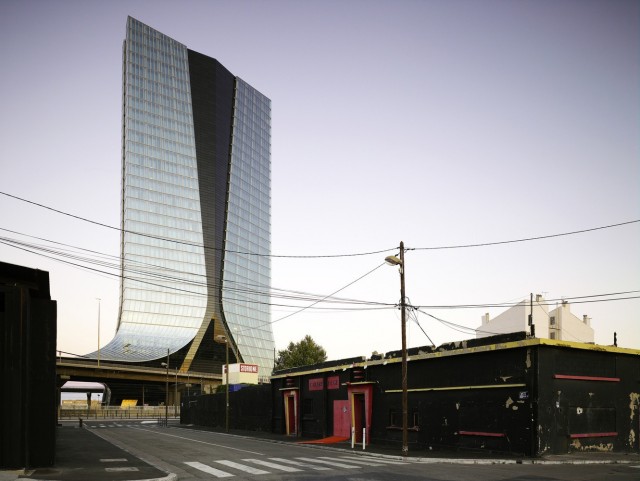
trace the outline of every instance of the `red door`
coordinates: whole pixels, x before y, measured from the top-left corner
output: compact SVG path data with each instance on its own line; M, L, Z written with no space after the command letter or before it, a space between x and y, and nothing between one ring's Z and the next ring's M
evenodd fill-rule
M294 392L292 393L285 393L284 398L285 415L286 435L297 435L297 410L296 393Z
M335 400L333 406L333 436L350 437L351 414L350 412L348 400Z
M358 443L362 442L363 427L365 427L364 420L366 419L365 404L365 395L363 392L355 393L354 391L352 398L353 405L352 406L352 410L353 426L355 430L355 442Z

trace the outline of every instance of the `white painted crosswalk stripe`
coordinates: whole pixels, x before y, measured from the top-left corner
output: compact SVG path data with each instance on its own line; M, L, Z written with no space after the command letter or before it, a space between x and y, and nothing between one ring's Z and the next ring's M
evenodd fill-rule
M186 462L184 463L194 468L204 472L212 475L218 478L233 477L234 475L230 473L220 470L199 462Z
M307 463L305 463L298 461L288 459L280 458L270 458L271 460L289 464L296 466L302 467L309 468L320 471L330 470L333 469L328 467L322 466L314 466Z
M369 461L362 457L352 456L341 456L341 459L343 459L355 462L359 461L360 462L369 465L373 462L377 463L380 465L399 465L406 464L402 461L388 460L384 459L376 458Z
M269 468L277 469L278 470L288 472L301 472L302 470L300 469L271 462L257 459L243 459L243 461L252 463L260 465Z
M361 468L361 466L350 464L346 464L338 461L316 458L297 457L297 459L308 462L315 463L319 463L326 464L331 466L338 467L346 469L354 469Z
M151 425L147 424L145 425L141 423L137 423L121 424L120 423L114 424L101 424L97 425L85 424L86 428L91 429L98 429L105 428L103 429L124 428L138 428L142 426L148 429L155 429L159 427L155 423Z
M370 466L386 466L385 464L381 463L376 459L371 459L370 461L366 460L358 459L352 459L350 458L346 459L343 457L338 460L340 460L359 465ZM323 457L320 459L332 459L334 458Z
M217 460L216 463L220 464L237 469L244 472L257 475L262 474L269 474L269 472L249 466L231 461L227 460Z
M368 466L384 466L404 464L402 461L388 460L374 458L370 459L358 456L339 456L333 457L321 456L319 457L299 457L292 459L275 457L264 459L253 458L241 459L242 463L229 460L213 460L212 463L219 464L231 469L224 471L200 462L183 462L188 466L211 475L217 478L233 477L237 475L232 472L235 470L254 475L260 475L271 474L274 470L289 473L302 472L306 469L324 471L335 469L356 469ZM251 466L255 465L270 469L269 471Z

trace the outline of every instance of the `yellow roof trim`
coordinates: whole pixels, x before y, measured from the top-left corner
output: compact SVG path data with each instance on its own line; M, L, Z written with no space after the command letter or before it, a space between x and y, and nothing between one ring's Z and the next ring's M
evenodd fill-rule
M484 352L497 351L501 350L544 345L550 346L593 351L614 353L640 356L640 350L636 349L625 348L559 340L555 340L536 338L522 340L464 348L440 351L407 356L409 362L413 361ZM401 362L401 357L396 358L375 360L370 360L322 368L315 368L309 370L271 376L271 379L280 379L288 377L295 377L312 374L318 374L330 372L344 371L351 368L365 368L369 366L375 366Z

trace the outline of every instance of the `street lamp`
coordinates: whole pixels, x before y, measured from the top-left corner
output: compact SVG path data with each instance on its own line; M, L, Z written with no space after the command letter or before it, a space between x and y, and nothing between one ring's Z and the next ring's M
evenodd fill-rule
M100 310L101 302L101 298L96 298L97 301L98 299L98 328L97 339L98 343L97 356L97 367L100 368L100 314L101 308Z
M215 339L217 342L225 344L226 362L226 369L225 367L226 375L226 379L225 383L226 391L226 396L225 419L225 431L228 432L229 430L229 346L227 337L223 335L217 335Z
M400 257L392 256L386 256L385 261L390 265L399 265L401 288L401 327L402 349L402 432L402 456L408 456L408 399L407 376L407 358L406 335L406 308L405 285L404 243L400 241Z
M169 426L168 425L168 402L169 374L169 347L167 350L167 359L166 363L161 363L161 367L162 366L166 368L166 377L165 398L165 427Z

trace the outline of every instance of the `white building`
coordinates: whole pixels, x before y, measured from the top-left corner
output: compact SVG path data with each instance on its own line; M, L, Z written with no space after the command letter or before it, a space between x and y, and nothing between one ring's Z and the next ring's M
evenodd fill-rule
M565 301L550 312L542 295L536 295L532 304L530 300L524 300L491 320L488 313L482 316L482 324L476 331L476 337L480 338L498 334L525 331L531 335L531 329L529 325L529 315L532 314L532 322L535 327L534 331L535 337L588 343L594 343L594 331L590 324L591 319L585 315L582 320L570 312L570 304Z

